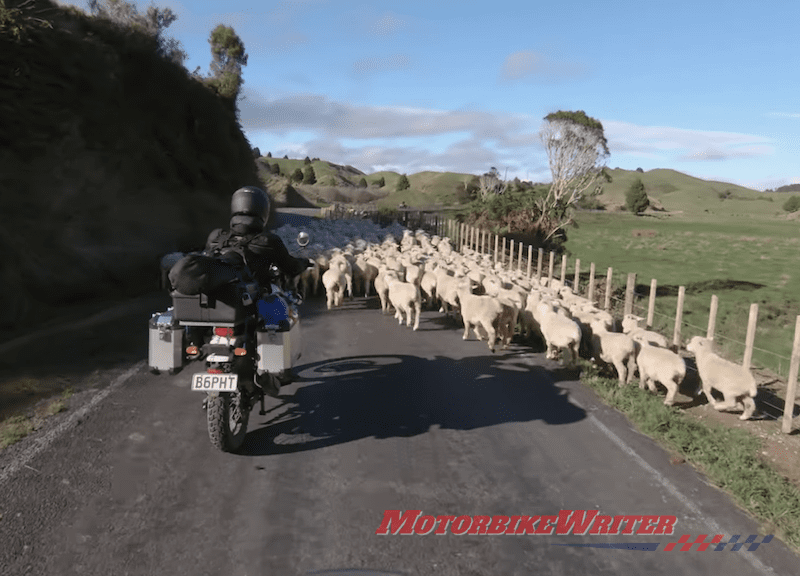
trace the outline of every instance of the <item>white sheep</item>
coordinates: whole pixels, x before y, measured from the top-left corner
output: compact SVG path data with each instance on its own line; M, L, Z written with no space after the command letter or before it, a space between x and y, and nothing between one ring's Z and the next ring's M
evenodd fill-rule
M640 323L644 318L630 314L624 316L622 323L622 329L623 333L628 334L633 340L642 344L648 344L652 346L658 346L662 348L669 348L669 344L666 337L656 332L647 330L640 327Z
M419 287L414 284L402 281L394 271L387 271L383 277L388 289L389 300L396 311L395 317L402 326L405 318L406 325L411 326L413 314L414 320L413 331L418 330L421 310L421 299Z
M655 383L660 383L668 390L664 403L667 407L673 405L675 396L686 374L686 368L685 361L677 354L665 348L643 344L638 344L639 351L636 358L640 377L640 390L646 385L651 392L656 393Z
M546 358L555 359L557 350L563 351L566 365L572 367L577 366L578 352L582 336L581 329L577 323L556 311L552 305L547 302L539 302L534 317L538 323L547 347Z
M685 349L694 354L700 378L702 382L702 391L713 407L719 411L735 409L744 410L739 420L747 420L752 416L756 408L754 399L757 393L756 381L750 371L739 365L722 358L712 351L712 340L695 335ZM711 389L716 389L724 395L724 401L718 401L712 397Z
M464 326L463 340L467 340L470 327L472 327L477 337L482 340L481 335L478 331L479 326L487 335L489 351L494 352L497 338L497 326L503 311L503 306L497 299L491 296L472 294L469 279L457 283L457 292L460 304L460 309Z
M590 323L592 347L594 358L609 364L613 364L617 371L619 378L619 385L623 386L630 383L636 370L636 350L634 341L627 335L608 331L604 320L596 319Z
M331 260L329 269L324 272L322 276L322 282L326 292L327 307L329 310L334 307L338 307L342 305L344 295L344 291L347 284L347 280L345 276L345 266L344 261L340 259Z

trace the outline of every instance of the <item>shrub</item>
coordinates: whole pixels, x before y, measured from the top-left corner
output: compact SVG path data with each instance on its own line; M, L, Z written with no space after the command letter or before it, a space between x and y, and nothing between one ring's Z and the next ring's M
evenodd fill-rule
M316 179L315 170L314 172L313 166L309 165L306 169L303 178L303 184L315 184L317 180Z
M646 194L644 185L640 179L636 179L626 193L626 207L631 213L638 214L644 211L649 205L649 199Z
M271 173L274 175L280 175L281 173L280 169L280 165L277 163L271 165Z
M794 212L800 209L800 196L793 196L786 200L786 201L783 205L783 210L789 212Z
M307 164L305 165L311 164L312 161L311 160L307 155L304 160L304 164Z
M385 186L385 179L384 177L380 177L376 182L376 187L377 185L380 189L381 188Z
M367 183L366 179L362 177L359 181L358 186L361 188L367 188Z
M301 169L297 168L293 173L291 179L294 181L299 182L303 181L304 177L304 175Z
M410 183L406 175L404 174L403 174L398 181L396 188L397 191L401 191L410 188Z

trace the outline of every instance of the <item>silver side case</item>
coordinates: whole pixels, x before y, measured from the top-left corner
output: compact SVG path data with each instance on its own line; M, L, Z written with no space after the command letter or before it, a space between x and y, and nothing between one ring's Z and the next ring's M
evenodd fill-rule
M148 359L150 369L154 371L166 371L173 373L182 367L184 362L184 329L174 317L173 309L169 308L166 312L157 313L153 314L149 322L149 354Z

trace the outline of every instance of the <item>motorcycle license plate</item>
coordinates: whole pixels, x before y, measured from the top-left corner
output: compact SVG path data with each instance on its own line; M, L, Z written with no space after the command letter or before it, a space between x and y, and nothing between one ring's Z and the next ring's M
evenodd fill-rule
M228 392L232 392L237 390L238 374L217 374L197 373L192 376L191 390L207 392L211 391Z

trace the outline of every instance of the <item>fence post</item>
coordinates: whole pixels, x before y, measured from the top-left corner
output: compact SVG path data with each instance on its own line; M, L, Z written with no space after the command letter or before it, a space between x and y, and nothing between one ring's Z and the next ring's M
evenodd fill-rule
M528 249L528 253L527 274L527 278L530 279L532 270L532 245L529 245Z
M611 302L611 292L612 284L613 268L609 267L607 271L605 296L604 309L606 312L610 312Z
M549 267L548 272L548 287L552 288L552 283L554 268L554 251L550 251Z
M575 264L575 273L574 277L573 290L574 294L578 295L580 294L579 290L580 272L580 259L576 259Z
M520 271L522 270L523 248L523 244L520 240L519 244L518 257L518 261L517 270Z
M649 329L651 328L654 320L654 312L656 295L657 287L657 283L656 279L651 279L650 292L648 307L647 323L646 327Z
M567 259L566 254L562 254L562 258L561 271L560 280L562 288L565 286Z
M501 265L504 265L505 263L506 242L506 237L504 235L502 243L501 258Z
M789 374L787 384L787 390L782 425L782 432L787 434L791 432L791 427L793 418L798 376L798 371L800 367L800 314L796 319L796 323L792 353Z
M632 314L633 306L634 288L635 290L636 273L629 273L627 279L626 294L625 298L624 313L625 315Z
M673 343L674 351L676 352L680 350L681 340L681 329L685 291L685 286L680 286L679 289L675 324L673 338Z
M587 297L593 304L594 298L595 271L595 264L593 261L590 265L590 276Z
M509 260L508 265L508 271L512 270L513 266L514 256L514 245L515 241L512 239L510 242Z
M718 297L712 294L710 308L709 319L706 338L713 340L714 338L716 318L717 314L718 306Z
M751 304L747 329L746 344L743 362L743 367L748 370L750 369L753 351L754 342L758 311L758 304L756 303Z
M538 248L537 269L537 281L541 281L541 277L543 264L543 248L539 247L541 248Z
M499 235L495 234L494 258L494 263L496 264L498 260L499 244Z

